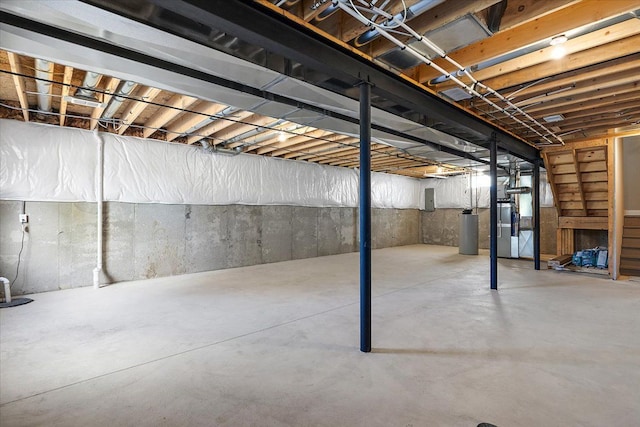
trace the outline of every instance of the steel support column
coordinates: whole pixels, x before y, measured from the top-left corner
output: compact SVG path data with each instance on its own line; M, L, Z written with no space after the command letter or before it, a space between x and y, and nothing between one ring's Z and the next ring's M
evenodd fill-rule
M540 270L540 161L536 160L533 164L533 217L534 221L533 228L533 246L534 266L535 270Z
M365 352L371 352L371 152L370 148L371 130L371 87L369 83L364 82L360 84L360 159L359 206L360 236L360 351Z
M490 144L490 173L491 177L490 198L490 286L492 290L497 290L497 222L498 211L497 200L497 139L494 134L491 139Z

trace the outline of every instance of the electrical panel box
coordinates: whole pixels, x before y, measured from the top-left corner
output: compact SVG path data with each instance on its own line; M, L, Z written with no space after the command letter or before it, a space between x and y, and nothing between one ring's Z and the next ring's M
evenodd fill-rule
M434 196L434 188L426 188L425 191L425 211L430 212L431 212L435 211Z

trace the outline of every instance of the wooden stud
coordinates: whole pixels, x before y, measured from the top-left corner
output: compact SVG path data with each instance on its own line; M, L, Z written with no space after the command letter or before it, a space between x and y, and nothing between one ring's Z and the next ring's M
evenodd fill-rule
M104 91L102 95L102 104L105 106L93 108L90 119L90 124L89 129L94 130L97 126L100 118L107 107L110 101L120 82L120 79L114 77L110 77L105 86Z
M178 94L174 94L166 104L165 108L160 109L144 123L143 135L144 139L150 136L167 123L183 112L181 110L189 108L192 104L196 102L198 98Z
M19 56L12 52L7 52L11 72L14 73L12 77L22 111L24 121L27 122L29 121L29 106L27 98L26 98L24 82L22 76L17 74L22 74L22 70Z
M132 100L126 110L122 113L120 126L116 132L121 135L133 124L136 119L149 105L147 102L151 102L161 93L160 89L150 87L146 87L138 96L139 100Z
M249 111L242 111L233 114L233 121L222 118L213 121L209 124L197 130L198 132L187 137L187 144L191 145L206 137L221 131L235 124L239 120L243 120L251 116L253 113ZM210 142L214 146L223 142L224 141L216 139Z
M74 69L69 66L65 66L64 70L63 79L63 85L62 85L60 102L59 113L60 114L59 119L60 126L64 126L66 113L68 102L65 98L69 95L70 87L71 82Z
M174 120L166 129L166 141L172 141L196 125L206 120L218 120L213 117L228 107L226 105L213 103L206 101L201 101L194 107L192 107L193 112L189 112L183 113Z

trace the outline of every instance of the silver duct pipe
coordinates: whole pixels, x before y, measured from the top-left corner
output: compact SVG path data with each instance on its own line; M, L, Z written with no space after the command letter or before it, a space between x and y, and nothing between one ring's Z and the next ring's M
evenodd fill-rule
M520 194L527 194L531 193L531 187L513 187L505 189L505 193L509 195Z
M216 146L211 145L207 139L204 138L199 141L205 152L224 155L235 156L242 152L242 147L237 147L233 149L220 148Z
M40 59L35 59L35 72L38 103L38 110L45 112L51 112L51 96L53 73L54 65L52 62Z
M82 86L76 90L75 96L78 97L95 98L94 91L98 84L101 78L100 74L93 72L87 72L83 81Z
M113 117L122 104L131 93L137 85L137 83L129 81L122 82L112 98L108 106L103 113L101 117L103 119L109 119Z
M180 136L188 135L209 124L217 120L228 116L241 110L235 107L228 106L224 109L218 113L212 116L209 116L205 118L200 122L196 124L190 128L182 132Z
M277 126L286 122L286 119L279 119L266 125L262 126L258 126L254 129L241 134L231 138L226 141L225 140L225 144L233 143L262 133L267 131L272 130L273 127ZM270 135L274 132L270 132L269 135Z

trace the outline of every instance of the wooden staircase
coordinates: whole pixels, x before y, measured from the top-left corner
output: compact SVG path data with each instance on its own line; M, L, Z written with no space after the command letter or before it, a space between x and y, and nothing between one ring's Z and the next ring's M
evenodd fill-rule
M608 186L607 145L580 148L572 147L553 151L543 152L547 172L558 211L559 217L608 217Z
M640 217L636 216L625 216L620 264L620 273L624 275L636 276L640 276Z
M570 255L575 252L574 235L574 230L578 229L599 230L609 230L609 222L611 169L607 139L546 148L542 152L548 179L552 190L558 215L557 246L557 255Z

